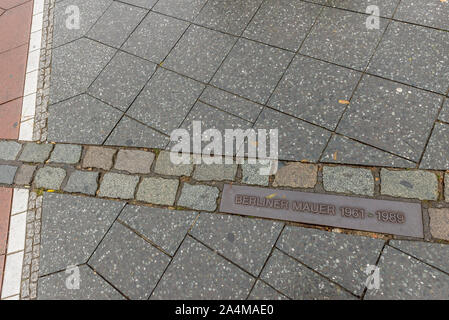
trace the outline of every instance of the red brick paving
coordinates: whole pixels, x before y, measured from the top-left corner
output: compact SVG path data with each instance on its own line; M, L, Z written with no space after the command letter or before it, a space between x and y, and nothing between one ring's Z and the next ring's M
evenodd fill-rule
M28 43L29 41L31 26L33 5L33 1L30 1L6 11L0 18L0 52L4 52Z
M0 84L1 82L0 91L0 105L4 103L18 98L23 96L23 92L25 77L28 49L28 45L23 45L19 47L0 54Z
M3 279L3 275L5 259L5 255L0 255L0 292L1 294Z
M6 254L7 239L9 227L10 214L12 202L13 189L0 187L0 255Z
M19 98L10 102L0 105L0 137L4 139L18 139L19 133L19 123L21 116L21 111L23 98Z
M0 0L0 8L5 9L9 9L24 3L32 1L30 0Z

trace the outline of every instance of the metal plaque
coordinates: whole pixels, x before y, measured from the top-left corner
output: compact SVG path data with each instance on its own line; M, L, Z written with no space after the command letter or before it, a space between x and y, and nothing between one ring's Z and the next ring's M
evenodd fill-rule
M303 223L336 227L382 233L423 238L423 225L421 203L415 203L383 200L302 192L231 185L225 183L220 208L221 212L230 213Z

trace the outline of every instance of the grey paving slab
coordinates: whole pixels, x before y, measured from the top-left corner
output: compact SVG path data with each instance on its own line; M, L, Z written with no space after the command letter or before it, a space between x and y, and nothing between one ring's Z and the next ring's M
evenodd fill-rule
M24 145L22 152L19 158L20 161L27 162L33 162L38 163L38 162L42 163L48 159L53 148L53 144L47 144L45 143L41 144L30 142Z
M347 106L346 102L350 99L355 88L361 76L361 73L355 71L303 56L296 56L289 67L283 78L270 99L268 105L276 109L334 131L343 113Z
M157 0L120 0L123 2L133 5L148 9L150 9L156 4Z
M180 207L181 206L198 210L214 211L217 206L217 200L219 193L219 188L203 185L193 185L185 183L182 188L181 195L177 203Z
M239 95L259 103L265 103L274 89L293 56L291 52L286 51L255 42L243 39L239 39L210 83L221 88Z
M306 37L316 18L322 10L321 6L316 5L298 0L270 0L264 2L253 19L244 31L243 36L255 40L269 44L278 47L294 51L298 50L302 42Z
M184 119L204 88L202 84L193 80L164 69L158 69L136 100L131 106L127 113L130 116L158 130L170 135L172 130L176 129Z
M182 35L189 25L187 22L155 13L151 11L135 31L131 35L122 48L124 50L131 53L154 62L158 64L161 63Z
M448 19L449 15L449 7L445 1L421 0L402 0L394 16L395 19L422 25L428 26L439 29L449 30L449 23Z
M417 241L395 240L390 240L389 245L406 253L426 263L438 268L443 271L449 273L449 245L445 244L436 243L432 243Z
M64 191L68 192L88 194L89 195L95 195L98 187L98 182L99 172L81 171L75 171L70 174L69 180L64 188Z
M449 123L449 99L446 99L444 104L443 107L442 111L441 111L439 116L439 120L443 121L447 123Z
M119 48L133 31L148 12L148 10L140 8L130 5L115 1L111 5L89 31L87 35L88 37L114 47Z
M112 0L99 0L95 1L85 0L73 0L69 1L60 1L55 4L54 15L53 47L57 47L77 39L83 37L113 2ZM75 22L71 17L78 12L72 6L76 6L79 10L79 28L71 24ZM66 22L68 21L69 28L67 27Z
M125 299L120 293L104 280L90 268L86 265L82 265L75 271L77 269L68 269L68 273L63 271L43 277L39 278L38 283L38 300L121 300ZM75 275L75 272L79 272L79 289L67 289L66 282L71 275Z
M60 187L63 181L66 176L66 172L63 168L48 167L44 167L37 170L36 175L34 180L34 184L36 188L42 188L47 189L58 190Z
M190 234L200 241L235 263L255 276L258 276L264 265L283 227L283 223L276 222L260 219L212 213L201 213L197 221Z
M134 150L128 150L122 149L118 151L114 168L118 170L122 170L131 173L137 173L146 174L150 173L152 164L155 158L155 154L151 152L146 151Z
M18 168L19 167L8 165L0 165L0 183L5 184L12 184L14 180L15 175Z
M164 148L169 142L169 137L137 121L126 116L124 116L120 121L107 139L105 143L107 145L136 147L159 148Z
M198 215L198 213L193 211L171 210L162 208L138 206L127 206L118 218L149 240L161 248L170 255L174 255L179 246Z
M48 128L48 140L56 142L64 142L86 144L102 144L122 116L122 112L90 96L84 94L56 104L49 107Z
M309 267L344 287L357 295L361 295L365 286L366 275L365 274L365 269L368 264L375 265L384 244L383 240L364 237L296 227L291 226L287 226L284 230L277 244L278 248L297 259Z
M435 126L420 165L420 169L431 169L448 170L449 168L449 124L435 123Z
M124 203L93 198L63 194L49 193L44 193L42 212L42 223L39 274L44 275L65 269L69 266L85 263L93 252L124 206Z
M199 26L191 25L170 53L164 63L164 66L170 69L203 82L209 82L214 74L225 58L231 49L237 38L231 36L223 33L204 28Z
M300 50L300 53L358 70L364 70L368 64L369 60L373 53L385 29L387 22L382 17L380 20L380 28L369 30L366 26L367 15L331 8L325 8L321 14L309 35Z
M355 11L362 13L367 13L368 6L377 6L379 9L379 15L382 17L386 17L391 18L400 0L322 0L328 2L325 4L335 7Z
M384 250L378 265L380 269L380 279L381 281L379 290L368 290L365 296L367 300L381 299L410 300L418 300L442 299L447 300L449 297L449 275L443 273L393 248L387 246Z
M208 0L159 0L157 4L154 6L153 10L159 12L182 19L186 20L193 21L204 5Z
M279 143L279 160L305 160L317 162L331 135L329 131L305 122L298 119L267 108L263 111L255 124L254 128L259 129L265 129L268 131L271 129L278 129Z
M385 169L381 169L381 194L395 197L414 198L422 200L437 200L439 193L438 178L434 173L420 170L410 171L397 171Z
M147 300L169 262L170 258L123 225L116 222L107 234L89 261L89 263L96 271L110 282L124 294L131 299Z
M216 300L245 299L248 295L254 282L254 278L198 242L189 237L187 237L179 249L172 262L163 276L150 299L187 299Z
M82 147L78 145L64 144L56 144L49 160L51 162L60 163L75 164L79 162L81 156L82 148Z
M338 166L334 167L328 166L323 166L323 186L326 191L330 191L344 193L350 193L370 196L374 196L374 177L372 172L370 169L360 168L355 168L344 166Z
M155 177L148 177L143 179L139 186L136 196L136 199L139 200L154 204L169 205L173 205L175 201L178 188L179 184L179 181L174 179L167 179Z
M88 90L90 94L106 102L125 112L149 79L156 69L156 65L143 59L131 55L124 52L118 52L116 56L112 59L96 80L92 84Z
M115 53L115 49L104 45L89 39L83 38L52 50L52 68L50 92L50 102L55 103L86 91L88 87L95 79L101 71L107 64Z
M437 95L387 80L371 76L364 76L351 102L338 127L337 132L357 140L417 162L420 158L441 105L442 98Z
M257 281L248 298L248 300L286 300L289 298L284 295L278 292L260 280L257 280Z
M222 90L209 86L207 86L203 93L200 97L199 100L205 103L213 106L220 109L251 122L255 122L258 116L264 107L251 101L237 96Z
M385 77L389 79L401 82L436 92L446 94L449 87L449 56L446 54L449 49L449 33L442 31L432 29L398 22L392 22L389 26L368 68L368 72Z
M388 153L340 135L333 135L321 158L321 162L349 164L373 166L381 166L403 168L415 168L416 164L410 161Z
M15 160L18 154L22 147L22 145L14 141L0 141L0 159L5 160Z
M263 271L261 277L266 282L292 299L311 300L342 300L352 299L356 298L349 293L320 275L309 269L275 248Z
M112 173L106 173L103 178L100 184L99 194L98 195L103 197L107 197L125 199L133 199L136 187L139 181L139 177L122 174Z

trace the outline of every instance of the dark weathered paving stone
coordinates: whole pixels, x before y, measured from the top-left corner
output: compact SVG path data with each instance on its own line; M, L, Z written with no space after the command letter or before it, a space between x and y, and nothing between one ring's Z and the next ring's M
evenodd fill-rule
M123 2L133 5L148 9L150 9L156 4L157 0L120 0Z
M260 219L256 219L244 217L211 213L201 213L200 216L190 234L209 247L215 250L225 257L232 261L255 276L259 274L275 243L283 227L283 223L276 222Z
M68 273L63 271L38 279L38 299L41 300L121 300L125 298L122 295L86 265L79 266L79 289L68 289L66 285L67 278L71 276L74 269L68 269Z
M59 103L49 107L48 130L48 141L65 142L85 144L101 144L106 138L117 122L123 113L90 96L86 95L81 95Z
M321 158L321 162L332 163L350 164L372 166L379 166L403 168L415 168L416 164L410 161L358 142L339 135L333 135Z
M198 210L214 211L217 206L217 200L219 193L219 188L203 185L193 185L185 183L182 189L181 195L178 201L178 205L181 206Z
M328 280L322 276L314 272L280 251L275 249L272 255L268 261L262 273L261 278L275 288L291 298L305 300L329 300L352 299L356 298L349 293Z
M166 267L170 261L170 257L167 256L126 227L119 223L115 223L102 241L100 245L88 262L98 273L104 277L129 298L143 300L148 298L162 275Z
M314 188L317 182L317 178L318 166L311 164L300 163L296 162L291 162L293 163L288 163L284 166L280 167L277 172L273 184L274 187L283 186L298 188Z
M445 94L449 86L449 56L446 54L449 49L449 33L428 28L397 22L392 22L389 26L368 68L368 72L425 89Z
M236 40L236 38L226 34L208 29L198 26L191 25L183 36L176 45L167 58L164 63L167 68L203 82L209 82L216 71L232 47Z
M179 20L152 12L150 13L133 33L123 46L123 50L154 62L158 64L161 63L189 25L187 22Z
M441 111L439 116L439 120L443 121L447 123L449 123L449 99L446 99L445 103L444 103L442 111Z
M268 186L269 182L269 175L261 174L260 170L269 166L261 163L252 164L247 161L241 165L242 171L242 183L253 185Z
M169 205L173 205L175 201L177 191L179 183L179 181L174 179L167 179L155 177L149 177L143 179L139 186L136 196L137 200L143 201L154 204Z
M158 155L154 171L159 174L165 175L182 176L190 176L193 170L193 164L191 160L189 164L180 164L178 165L173 163L170 158L170 152L166 151L163 151Z
M329 131L315 126L298 119L275 111L267 108L261 114L255 125L255 129L267 129L267 135L270 129L278 129L279 142L279 159L284 160L306 160L312 162L318 161L320 156L328 141L331 135ZM267 141L267 146L269 145Z
M443 271L449 273L449 245L445 244L434 243L430 243L418 241L392 240L389 243L389 245L398 249L426 263L438 268Z
M264 2L251 22L247 27L242 35L245 37L289 50L295 51L299 49L300 45L305 38L308 32L312 26L316 18L321 11L322 7L320 6L300 1L288 1L270 0Z
M91 195L95 195L98 186L98 182L97 184L99 174L98 172L82 171L74 171L70 176L66 186L64 187L64 191L68 192L81 193Z
M0 165L0 183L5 184L12 184L14 180L15 175L18 168L16 166L4 165Z
M132 105L127 113L130 116L150 126L167 134L169 134L180 125L204 88L204 85L185 77L164 69L158 69L149 82Z
M105 170L111 169L113 164L113 157L117 151L115 149L95 146L88 146L86 152L83 159L82 164L83 168L97 168Z
M260 103L265 103L274 89L294 54L286 51L248 40L240 39L229 54L223 64L218 70L211 83L219 87L247 98Z
M88 91L92 95L106 102L123 111L126 111L140 91L156 69L156 65L150 62L123 52L119 52L110 62L91 86Z
M150 299L199 299L203 300L207 299L214 300L245 299L248 295L254 281L252 277L237 267L193 239L187 237L181 246Z
M365 272L366 264L375 265L384 243L382 240L330 232L318 230L287 226L281 236L277 244L280 249L297 259L309 267L346 288L357 295L361 295L364 289L366 277Z
M393 14L400 0L322 0L321 2L327 2L326 4L334 7L351 10L352 11L356 11L362 13L366 13L367 7L371 5L379 7L379 15L382 17L391 17Z
M195 21L197 23L213 29L237 35L241 34L259 7L263 0L229 0L225 2L221 0L209 0L205 5L197 17Z
M116 127L106 141L105 145L137 147L158 148L165 148L170 141L169 137L153 129L130 118L126 116L124 116L117 125Z
M50 102L54 103L84 92L110 60L115 52L115 50L107 46L101 44L95 41L83 38L52 50L52 68L50 94Z
M430 220L430 231L433 237L435 238L449 241L449 208L443 208L439 209L433 208L428 209ZM448 201L448 194L446 191L446 201ZM445 183L447 183L449 179L446 176ZM449 250L449 249L446 245L446 250ZM446 184L446 188L448 188L447 186Z
M133 199L134 195L135 189L139 181L139 177L122 174L112 173L106 173L103 178L102 183L101 181L99 192L99 196L106 197L125 199Z
M213 87L207 86L205 90L199 99L203 102L230 113L251 122L255 122L255 121L262 110L263 106L237 96L219 89Z
M425 169L444 170L449 169L449 124L436 123L422 160L419 168Z
M19 158L20 161L27 162L42 163L47 160L54 145L50 144L40 144L29 142L31 143L26 143Z
M50 158L50 162L59 163L75 164L79 162L81 156L82 148L82 147L78 145L62 144L56 144Z
M144 9L114 1L111 5L101 17L89 31L87 36L108 45L119 48L144 17L148 11Z
M16 142L12 141L0 141L0 159L5 160L15 160L18 154L21 149L22 145Z
M384 31L387 23L382 17L380 23L380 29L367 30L366 23L367 16L363 14L346 11L330 8L325 8L301 48L300 53L359 70L364 70L368 64L369 60L373 53Z
M122 170L131 173L137 173L146 174L150 173L152 164L155 158L155 154L151 152L136 150L126 150L122 149L118 151L118 152L114 168L118 170Z
M193 21L204 5L207 0L160 0L155 6L152 10L159 12L182 19L186 20Z
M344 103L350 99L361 75L355 71L303 56L296 56L268 103L269 106L291 115L324 127L329 129L334 130L342 114L347 107Z
M286 300L289 298L278 292L260 280L258 280L255 285L249 297L248 296L248 300Z
M449 30L449 23L448 19L449 15L449 7L446 1L442 0L441 1L425 0L415 1L417 0L402 0L395 14L395 19L432 27L445 30Z
M18 185L30 185L32 181L33 175L36 168L36 166L34 165L22 164L19 168L16 174L16 176L14 180L14 183Z
M379 299L408 299L442 299L447 300L449 297L449 276L393 248L387 246L383 252L379 264L381 281L379 290L368 290L365 296L366 300Z
M337 132L376 147L404 157L413 161L419 161L441 104L441 98L434 94L387 80L371 76L364 76L349 106L338 127Z
M37 170L34 182L35 188L40 188L58 190L60 187L66 175L66 171L62 168L48 167L44 167Z
M362 168L355 168L344 166L331 167L329 166L324 166L323 171L323 186L326 191L330 191L344 193L349 193L372 196L374 195L374 178L371 170Z
M170 255L174 255L177 249L195 220L198 214L197 212L191 211L171 210L153 207L135 206L127 206L123 211L119 218L121 220L149 240L161 248Z
M68 266L81 264L86 262L124 206L124 203L93 198L84 197L51 193L45 193L43 201L40 259L40 264L39 271L40 275L45 275L56 271L65 270Z
M225 158L223 158L223 164L208 164L204 163L197 165L193 177L194 179L200 181L222 181L226 180L230 181L234 181L237 170L237 164L224 164Z

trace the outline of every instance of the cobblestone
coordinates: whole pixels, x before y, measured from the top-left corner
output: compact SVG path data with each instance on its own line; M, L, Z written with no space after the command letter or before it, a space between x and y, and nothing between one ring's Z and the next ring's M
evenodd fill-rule
M16 174L17 168L16 166L4 165L0 165L0 183L7 184L11 184L13 183L15 174Z
M96 147L92 146L88 147L82 163L83 168L96 168L100 169L107 170L111 169L113 164L113 157L116 151L115 149L100 147Z
M274 187L283 186L287 187L300 188L314 188L317 182L317 177L318 167L312 164L294 163L288 163L288 164L278 169L273 184Z
M445 176L444 181L445 189L444 194L445 192L445 201L448 202L449 202L449 173L446 173Z
M449 241L449 208L435 209L437 208L431 208L428 210L430 218L430 231L433 237L435 238Z
M98 172L80 171L74 171L70 176L66 186L64 187L64 191L69 192L81 193L91 195L95 195L97 188L97 182L99 174Z
M49 167L44 167L37 171L35 179L34 184L36 188L41 188L58 190L60 187L66 175L65 170L61 168Z
M21 149L21 144L18 143L13 141L0 141L0 159L5 160L15 160L17 156Z
M36 163L41 163L45 162L48 158L53 147L53 145L51 144L43 144L31 143L27 143L24 147L22 152L19 158L20 161Z
M264 186L268 186L269 180L269 176L267 175L261 175L259 171L260 168L265 168L266 166L267 165L262 165L258 163L256 164L250 164L246 162L241 166L242 168L242 182L247 184Z
M50 158L50 162L58 163L62 163L73 164L78 163L80 159L82 150L82 147L78 145L59 144L57 145L56 145L52 153Z
M139 200L155 204L168 205L173 205L175 201L176 193L178 188L179 182L178 180L159 178L150 178L152 177L143 179L140 185L136 196L137 200Z
M145 174L150 173L151 166L155 157L154 153L136 150L119 150L116 161L115 165L115 169L120 170L126 171L130 173L138 173Z
M34 165L22 164L17 171L14 183L18 185L31 185L32 180L34 172L36 168L36 166Z
M324 190L329 191L343 193L349 193L372 196L374 195L374 179L372 173L369 169L365 169L339 166L337 167L324 166L323 171L323 180Z
M156 173L165 175L182 176L190 176L193 170L193 164L184 164L176 165L171 162L170 157L170 152L165 151L161 151L157 158L155 169Z
M183 187L180 198L177 205L198 210L213 211L217 208L217 200L219 193L219 188L202 185L191 185L186 183Z
M234 181L237 170L237 164L207 164L201 163L203 164L197 165L194 173L193 178L200 181L222 181L226 180L230 181Z
M396 171L385 169L381 169L381 194L385 195L389 195L394 197L415 198L422 200L438 200L438 181L436 175L430 172L420 171Z
M134 198L134 192L140 177L135 176L131 176L122 174L112 173L106 173L103 178L103 180L100 185L99 196L106 197L125 199L130 199Z

